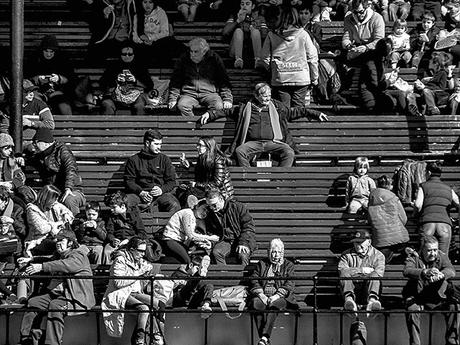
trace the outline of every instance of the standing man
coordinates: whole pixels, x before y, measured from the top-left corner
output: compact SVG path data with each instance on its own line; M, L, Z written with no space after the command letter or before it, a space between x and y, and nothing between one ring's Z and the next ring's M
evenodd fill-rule
M150 207L156 204L160 212L176 212L181 208L178 200L172 193L176 185L175 174L175 170L169 157L161 153L162 137L161 133L156 129L151 129L145 132L143 141L144 145L143 149L138 153L128 159L125 167L124 178L126 191L128 195L128 207L136 206L140 203L146 204Z
M248 265L251 254L256 249L255 228L254 222L252 216L247 209L245 205L233 199L227 199L226 201L218 189L209 189L206 194L206 202L211 211L205 219L206 229L207 233L219 236L219 240L211 250L217 264L226 265L226 257L230 255L237 256L238 260L244 265Z
M452 286L448 279L455 277L455 270L446 253L439 250L439 244L437 239L433 236L424 236L420 254L410 249L407 257L403 274L410 279L403 290L403 296L407 310L414 312L422 310L422 308L433 310L439 309L453 311L446 315L446 326L445 343L448 345L455 344L459 344L458 333L458 318L457 314L459 309L458 301L453 300L451 290ZM410 345L420 345L420 313L409 313L405 316L410 339Z

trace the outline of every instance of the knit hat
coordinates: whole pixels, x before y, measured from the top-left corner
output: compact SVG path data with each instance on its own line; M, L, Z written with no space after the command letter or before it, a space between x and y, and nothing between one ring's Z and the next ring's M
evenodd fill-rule
M0 148L7 146L14 146L14 143L12 138L9 134L5 133L0 133Z
M39 128L38 128L33 138L33 141L38 142L52 143L54 142L54 138L52 132L49 128L41 127Z
M59 45L57 40L55 36L53 35L47 35L42 38L40 46L41 48L41 50L51 49L51 50L55 51L59 49Z
M23 91L28 93L38 89L38 86L34 85L30 80L26 79L24 79L23 82Z
M76 242L76 236L74 232L70 230L64 229L62 229L55 237L56 240L59 241L63 239L66 239Z

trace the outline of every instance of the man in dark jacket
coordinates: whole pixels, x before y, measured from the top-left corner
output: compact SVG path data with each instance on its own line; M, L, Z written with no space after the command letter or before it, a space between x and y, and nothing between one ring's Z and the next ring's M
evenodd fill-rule
M62 230L56 237L56 252L51 261L40 263L30 262L31 258L20 258L19 262L23 264L29 262L25 270L28 275L42 272L44 274L55 275L41 295L30 298L27 303L28 307L43 310L51 309L63 311L51 311L47 312L29 311L25 312L21 324L21 344L38 344L42 335L43 331L39 329L32 329L33 325L40 325L36 318L41 318L47 314L46 331L46 338L43 344L56 345L62 344L65 326L64 321L65 316L79 314L95 306L95 300L92 279L59 278L59 275L92 276L92 272L87 255L89 250L84 246L79 247L73 232L68 230ZM68 311L68 309L76 309L76 312Z
M40 127L33 138L33 144L35 152L26 151L26 157L28 154L27 164L31 165L38 170L43 185L51 184L60 190L62 194L60 199L63 204L71 210L74 215L79 214L79 208L85 204L86 200L81 188L82 181L79 175L76 161L70 149L63 143L55 141L51 129Z
M446 319L446 329L445 344L458 344L458 320L457 313L459 309L458 301L453 298L452 284L447 279L455 277L455 270L447 255L438 249L439 245L438 240L433 236L424 236L420 254L410 249L407 257L403 274L410 279L403 290L403 296L407 309L412 312L421 310L423 305L424 307L431 310L436 309L453 311L452 313L448 313ZM407 326L410 338L410 345L420 345L420 313L408 313L406 317Z
M231 155L235 154L238 162L239 166L249 167L251 159L258 153L266 152L275 154L280 158L279 166L288 167L292 166L295 158L294 145L294 141L288 129L288 122L298 118L305 117L309 119L316 119L319 121L327 121L327 116L321 112L303 107L288 108L280 102L271 98L271 89L269 85L265 83L260 83L255 86L254 99L239 107L239 111L234 111L229 115L236 118L237 126L234 140L227 153ZM204 124L211 120L228 115L228 112L222 111L210 111L202 115L201 123Z
M168 108L173 110L176 106L183 116L193 116L193 108L201 105L213 110L228 109L232 107L233 99L230 88L230 82L224 65L220 57L209 49L208 43L203 38L196 38L190 41L190 53L182 55L175 68L170 83L170 91Z
M229 199L225 200L221 193L216 189L209 189L206 194L206 202L211 211L205 219L206 233L218 235L220 240L213 246L212 253L217 264L226 264L226 257L230 254L236 255L241 263L246 266L249 262L251 254L256 248L255 229L255 225L252 216L247 209L245 205L233 199Z
M26 215L22 206L12 200L8 187L0 186L0 240L0 247L3 247L16 241L16 248L14 251L13 246L8 247L12 249L10 253L0 250L0 262L3 255L6 256L13 254L13 252L22 252L22 245L27 235L26 220Z
M176 188L175 170L168 156L161 153L162 137L161 133L157 129L152 129L145 132L143 141L145 146L139 153L129 158L125 166L124 179L126 191L128 195L128 207L135 206L142 202L150 206L157 205L160 212L177 212L180 208L180 203L171 192Z

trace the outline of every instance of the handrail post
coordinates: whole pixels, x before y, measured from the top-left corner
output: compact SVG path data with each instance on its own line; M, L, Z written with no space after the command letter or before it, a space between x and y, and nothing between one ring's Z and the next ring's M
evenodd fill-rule
M153 311L154 309L153 301L154 299L154 282L155 278L154 276L150 276L150 283L151 287L150 292L150 303L149 314L150 318L149 323L149 343L153 345L153 323L155 319ZM160 327L160 326L157 322L157 326Z
M317 316L318 318L317 311L318 313L317 294L317 283L318 277L315 275L313 278L313 289L314 297L313 316L313 345L317 345L318 343L318 323Z
M384 317L384 345L387 345L388 343L388 320L389 314L386 312L383 313Z

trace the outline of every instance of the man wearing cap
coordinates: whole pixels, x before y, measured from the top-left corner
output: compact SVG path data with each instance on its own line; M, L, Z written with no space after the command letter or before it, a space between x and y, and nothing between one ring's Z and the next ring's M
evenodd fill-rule
M81 190L82 179L79 175L76 161L70 149L63 143L55 141L51 130L41 126L37 131L33 138L33 143L35 152L26 151L26 158L28 154L27 164L34 166L38 171L43 185L52 184L61 191L61 202L75 215L79 213L79 208L85 204L86 200L84 195Z
M459 344L458 333L458 311L460 307L458 299L453 294L453 288L452 283L447 280L456 276L455 268L454 268L446 253L439 250L439 244L437 238L431 235L424 236L422 246L420 252L407 248L406 250L408 254L405 264L403 275L409 279L403 290L403 298L405 302L406 309L413 312L422 310L424 308L432 310L449 310L454 312L446 314L446 327L445 342L447 345L452 344ZM420 313L410 313L406 315L406 321L410 339L410 345L420 345Z
M47 316L44 345L62 345L64 330L64 316L81 314L95 305L95 300L92 279L59 278L59 275L86 276L93 276L88 257L88 248L84 246L79 246L74 233L68 230L62 230L56 237L56 251L51 260L41 263L36 263L33 258L21 258L17 261L22 265L27 264L25 271L28 275L39 273L56 276L49 283L44 294L30 298L27 303L28 308L36 308L42 310L63 310L61 311L48 311ZM20 331L20 344L38 344L43 333L42 329L34 329L33 325L39 325L45 313L34 311L26 311L23 316ZM77 312L68 311L68 309L77 309Z
M340 278L356 278L356 280L341 280L340 283L343 296L345 301L344 305L344 309L354 312L357 311L356 297L364 299L367 304L366 310L371 311L376 311L381 309L381 304L379 300L380 288L381 285L379 280L369 280L359 281L360 278L377 277L383 277L385 268L385 258L383 254L371 245L371 235L366 229L360 229L355 232L352 239L353 247L343 252L340 258L338 266L339 274Z
M9 191L13 191L18 188L24 185L26 179L25 175L16 161L12 154L13 153L14 143L12 137L8 134L4 133L0 133L0 167L1 171L0 178L0 186L6 187Z

